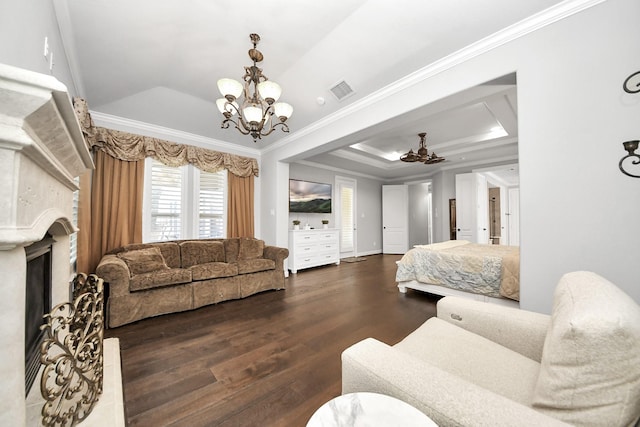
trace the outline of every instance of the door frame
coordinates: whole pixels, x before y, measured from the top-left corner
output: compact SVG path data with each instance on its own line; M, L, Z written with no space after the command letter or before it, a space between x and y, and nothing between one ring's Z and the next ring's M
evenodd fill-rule
M335 183L336 193L334 197L336 201L335 206L335 222L339 231L340 258L351 257L357 257L357 187L357 180L354 179L336 175L335 178ZM350 186L353 190L353 198L352 202L353 214L353 235L352 250L347 252L343 252L342 243L342 213L341 186L344 185Z

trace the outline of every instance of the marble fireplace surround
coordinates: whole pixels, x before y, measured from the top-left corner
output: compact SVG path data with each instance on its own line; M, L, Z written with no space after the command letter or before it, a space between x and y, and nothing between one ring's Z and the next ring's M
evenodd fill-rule
M65 86L53 77L0 64L0 183L0 273L2 277L2 291L0 295L0 398L0 425L26 426L24 346L26 263L25 247L40 240L48 233L54 238L52 253L52 306L69 299L69 280L72 273L70 268L69 235L75 231L72 221L72 193L77 189L74 178L93 166L90 153L85 143ZM33 387L39 389L37 382Z

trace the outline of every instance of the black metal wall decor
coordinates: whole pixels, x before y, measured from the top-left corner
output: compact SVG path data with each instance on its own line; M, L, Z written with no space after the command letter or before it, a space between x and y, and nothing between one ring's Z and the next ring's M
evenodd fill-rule
M623 88L626 92L631 93L640 93L640 71L639 71L632 74L625 80L623 84Z
M638 148L640 141L638 140L629 141L623 142L623 148L629 153L621 159L619 163L619 167L622 172L626 175L636 178L640 178L640 175L635 175L630 173L625 170L623 166L623 162L628 158L636 157L636 160L631 161L631 164L636 165L640 164L640 155L635 153Z
M640 178L640 175L633 174L626 171L623 164L626 159L636 158L630 162L633 165L640 165L640 155L636 154L640 141L640 140L632 140L630 141L623 142L623 146L627 153L619 162L619 167L622 173L628 176L636 178ZM640 71L638 71L626 78L623 84L624 91L631 94L640 93Z

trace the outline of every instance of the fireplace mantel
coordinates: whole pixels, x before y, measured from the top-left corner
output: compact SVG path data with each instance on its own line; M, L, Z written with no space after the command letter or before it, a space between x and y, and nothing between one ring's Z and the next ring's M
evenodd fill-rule
M0 300L0 371L0 425L25 426L24 343L26 260L24 247L42 239L48 231L55 241L52 251L52 305L68 300L68 283L70 275L69 235L75 231L72 219L73 192L78 188L73 179L94 165L84 139L66 87L53 77L0 64L0 180L3 184L0 188L0 273L3 279Z
M69 213L70 208L63 194L77 189L74 179L87 169L93 167L91 156L83 137L65 86L53 77L31 72L0 64L0 181L9 185L3 185L0 191L0 250L26 245L39 240L54 222L58 221L70 235L74 230ZM46 180L41 179L43 174L47 175Z

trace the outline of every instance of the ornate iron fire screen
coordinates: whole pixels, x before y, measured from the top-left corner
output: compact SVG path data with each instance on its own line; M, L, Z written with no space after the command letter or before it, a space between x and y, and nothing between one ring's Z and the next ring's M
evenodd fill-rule
M73 426L84 420L91 412L103 391L103 280L94 275L88 276L80 272L73 281L73 301L60 304L53 308L51 312L44 316L46 323L42 326L45 336L41 348L41 362L44 366L41 382L41 391L45 401L42 412L44 426Z

